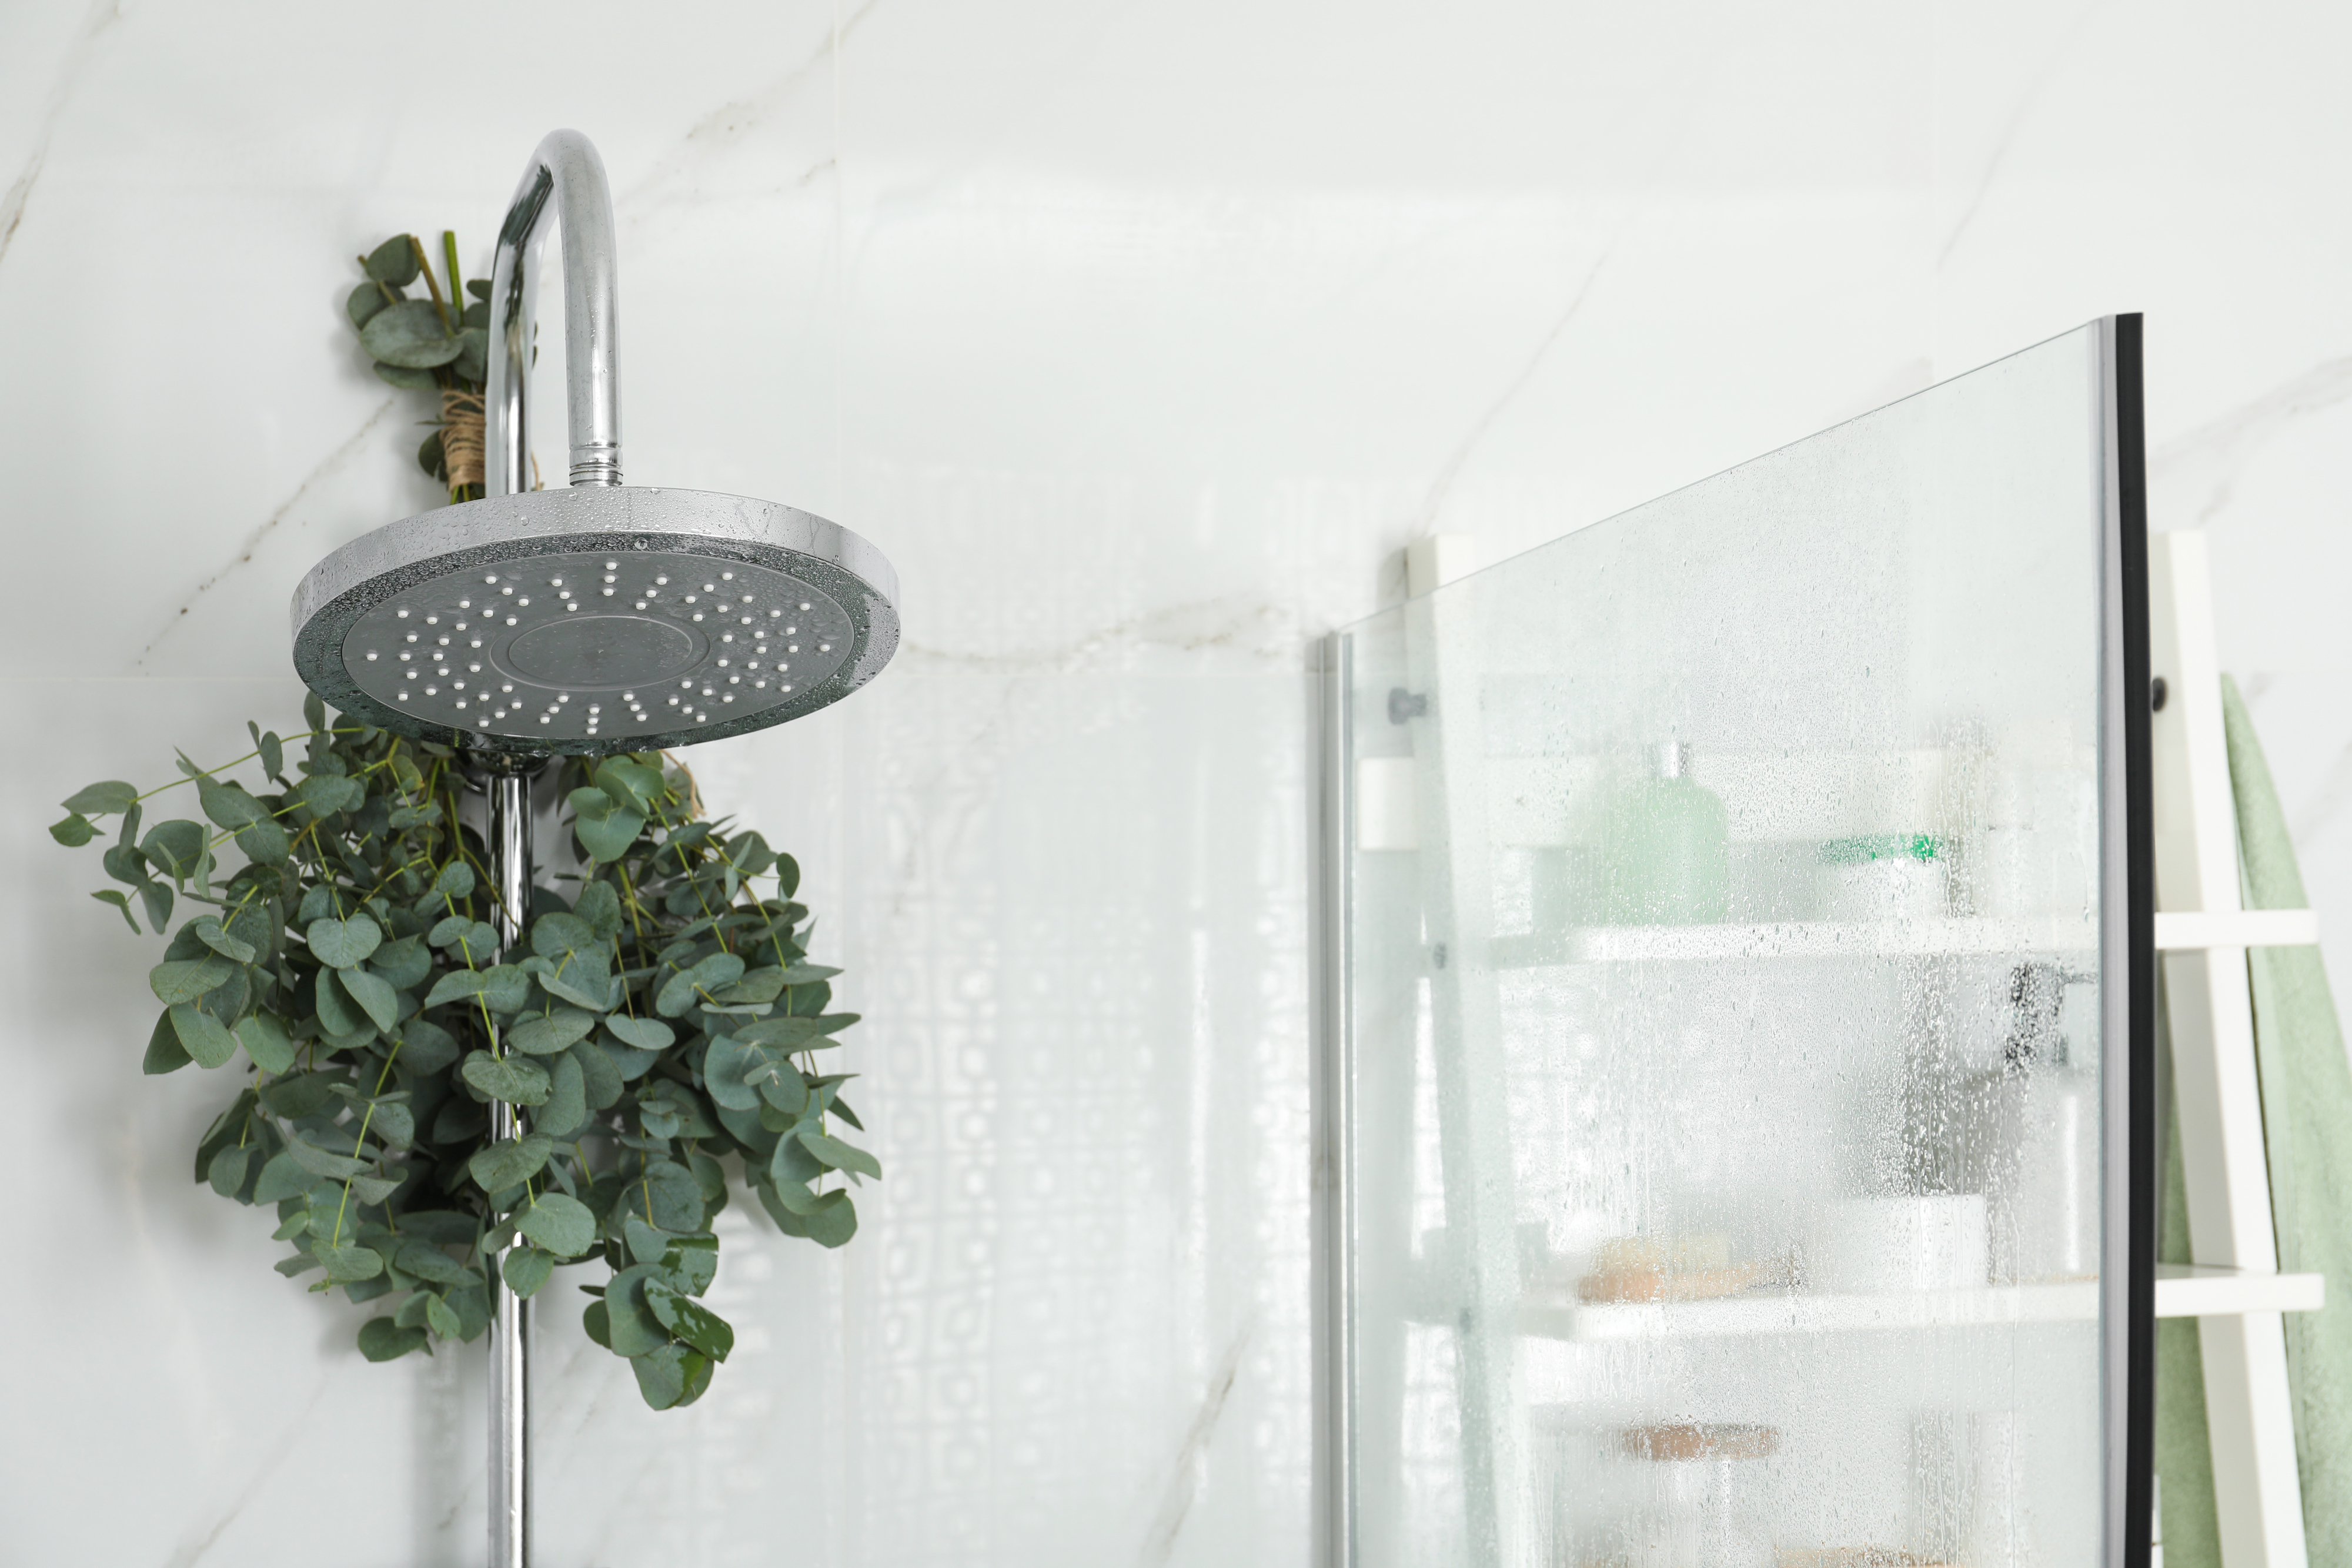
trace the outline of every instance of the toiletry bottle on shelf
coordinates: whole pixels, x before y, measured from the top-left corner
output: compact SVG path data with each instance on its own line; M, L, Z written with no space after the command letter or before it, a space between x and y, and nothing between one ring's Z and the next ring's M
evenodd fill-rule
M1650 776L1626 791L1610 816L1605 852L1608 864L1606 909L1612 923L1629 925L1709 923L1725 919L1728 891L1728 819L1723 800L1690 777L1691 749L1685 743L1667 742L1654 749Z
M2098 1272L2097 1176L2095 1167L2099 1133L2098 1087L2092 1074L2074 1066L2059 1020L2070 977L2054 965L2025 962L2010 975L2011 1027L2004 1049L1993 1225L1995 1278L2021 1281L2089 1278Z

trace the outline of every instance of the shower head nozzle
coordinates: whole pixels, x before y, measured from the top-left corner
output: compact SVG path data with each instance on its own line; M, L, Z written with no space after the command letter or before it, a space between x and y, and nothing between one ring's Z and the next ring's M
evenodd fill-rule
M492 286L487 450L489 496L387 525L333 552L302 580L291 603L295 666L307 685L341 711L371 725L481 752L596 756L718 739L796 718L848 695L881 671L898 642L896 576L878 550L851 531L795 508L734 496L621 485L614 340L616 297L609 191L594 148L575 132L555 131L535 152L501 230ZM562 222L572 486L530 492L522 365L534 299L540 220L551 195Z

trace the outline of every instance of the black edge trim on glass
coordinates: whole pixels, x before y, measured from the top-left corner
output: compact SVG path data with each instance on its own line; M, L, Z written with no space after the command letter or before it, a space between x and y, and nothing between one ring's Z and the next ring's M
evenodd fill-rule
M2128 1188L2129 1247L2126 1364L2126 1392L2124 1561L2127 1568L2145 1568L2151 1559L2155 1378L2155 1266L2158 1239L2156 1026L2158 961L2154 942L2155 879L2152 800L2149 621L2142 316L2132 312L2114 318L2114 384L2122 643L2122 689L2110 697L2123 707L2127 852Z

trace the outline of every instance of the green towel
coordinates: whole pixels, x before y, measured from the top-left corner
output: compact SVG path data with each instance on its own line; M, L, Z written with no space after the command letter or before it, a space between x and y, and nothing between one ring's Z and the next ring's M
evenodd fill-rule
M2352 1565L2352 1073L2319 949L2308 946L2254 949L2249 958L2274 1223L2282 1271L2325 1274L2328 1302L2321 1312L2286 1314L2284 1339L2310 1562L2316 1568ZM2224 716L2247 904L2253 908L2308 907L2286 823L2261 748L2235 683L2222 678Z
M2252 949L2249 964L2273 1219L2282 1271L2319 1272L2327 1278L2327 1305L2320 1312L2285 1315L2284 1341L2309 1560L2314 1568L2352 1568L2352 1075L2320 953L2311 946ZM2156 1465L2161 1484L2162 1537L2167 1568L2221 1568L2197 1328L2194 1320L2164 1320L2158 1324ZM2284 817L2244 703L2232 679L2221 681L2226 739L2236 809L2242 894L2250 908L2308 907ZM2189 1260L2176 1119L2171 1129L2160 1260Z

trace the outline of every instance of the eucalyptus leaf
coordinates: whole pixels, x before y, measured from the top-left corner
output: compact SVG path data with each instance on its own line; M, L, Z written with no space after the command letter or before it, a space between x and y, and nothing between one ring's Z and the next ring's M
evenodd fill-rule
M341 1179L358 1175L371 1168L367 1161L319 1147L300 1138L289 1138L285 1151L300 1166L317 1176Z
M710 1040L702 1067L707 1089L713 1101L722 1108L749 1111L757 1109L760 1094L747 1081L747 1075L755 1068L767 1066L765 1057L731 1036L720 1035Z
M460 380L479 384L486 380L488 333L482 327L469 325L462 328L458 333L459 351L449 366Z
M615 1013L605 1018L605 1027L623 1045L640 1051L657 1052L667 1049L677 1038L672 1026L658 1019L644 1019Z
M234 1032L256 1067L267 1074L283 1073L291 1068L295 1060L295 1049L283 1023L272 1013L257 1012L240 1019L234 1028Z
M333 983L343 990L363 1011L379 1030L390 1031L398 1020L399 1003L397 994L392 985L379 976L360 967L338 969Z
M206 915L191 922L190 928L204 946L235 963L250 963L257 956L257 948L250 943L238 938L223 928L217 918Z
M698 1353L672 1343L646 1354L631 1358L631 1366L638 1383L641 1397L649 1408L659 1411L690 1405L708 1386L710 1362Z
M346 303L347 317L355 329L363 328L369 319L381 310L389 303L383 290L373 280L355 285L347 297Z
M680 1234L701 1229L705 1219L705 1206L698 1185L688 1169L669 1160L651 1161L643 1175L625 1189L630 1209L646 1214L651 1223L664 1230Z
M365 962L383 940L382 929L371 916L360 912L345 919L324 918L311 922L305 933L306 943L320 963L341 969L353 967Z
M785 971L781 967L770 966L749 970L740 980L717 993L717 999L724 1005L772 1003L783 988Z
M209 1069L223 1066L234 1056L236 1047L236 1038L219 1019L186 1002L172 1005L168 1013L182 1048L198 1065Z
M204 856L207 836L204 825L185 820L173 820L155 825L141 841L140 848L149 862L176 882L194 876Z
M396 1178L373 1176L362 1174L349 1179L349 1190L352 1201L363 1207L380 1204L403 1184Z
M373 1363L391 1362L428 1344L428 1333L421 1327L399 1325L391 1316L369 1320L358 1332L358 1347L365 1359Z
M520 1298L530 1299L547 1282L556 1263L555 1258L548 1252L535 1248L519 1248L509 1250L502 1261L500 1272L509 1288Z
M402 1024L399 1031L402 1049L401 1060L411 1071L429 1076L438 1074L458 1060L460 1050L454 1037L440 1026L421 1018L411 1018Z
M632 1258L639 1263L656 1263L661 1261L668 1251L669 1240L667 1234L632 1213L625 1216L622 1228L624 1243Z
M647 813L671 798L671 792L658 769L624 758L614 758L598 764L594 776L595 787L611 800L640 813Z
M878 1178L882 1173L878 1160L869 1153L812 1129L803 1129L798 1135L803 1145L830 1168L851 1171Z
M579 951L601 951L603 945L592 927L575 914L560 912L541 916L531 926L531 945L533 952L542 957L556 958Z
M582 1131L588 1119L589 1110L585 1092L584 1078L577 1051L570 1050L543 1060L550 1075L550 1093L534 1118L534 1124L559 1139L568 1139Z
M682 1341L717 1362L723 1362L734 1345L732 1327L708 1308L658 1281L648 1281L644 1289L647 1306L658 1322Z
M606 1286L602 1304L605 1309L609 1348L618 1354L635 1356L649 1354L668 1343L669 1334L653 1315L644 1295L644 1287L659 1266L640 1264L617 1271Z
M331 1039L355 1039L364 1031L372 1030L373 1025L366 1012L341 984L339 971L321 970L315 977L312 992L313 1004L322 1030Z
M317 1113L331 1101L335 1086L344 1081L338 1073L313 1071L285 1078L261 1087L257 1093L263 1104L276 1114L297 1121Z
M49 831L51 837L59 843L68 847L79 847L91 841L96 835L96 830L91 822L79 814L73 814L50 826Z
M233 831L269 818L268 810L238 784L202 785L199 789L200 804L207 818L217 827Z
M461 915L451 915L436 923L426 936L427 943L434 947L452 949L460 962L483 963L495 956L499 944L496 929L487 924Z
M804 1018L765 1019L739 1027L734 1032L745 1041L794 1051L819 1048L841 1042L825 1038L858 1021L859 1015L844 1013Z
M423 981L432 971L433 958L419 936L408 936L383 945L368 961L369 970L397 988L412 988Z
M786 1234L805 1238L829 1249L843 1246L855 1236L857 1222L854 1203L842 1194L842 1201L823 1207L807 1216L796 1215L776 1204L767 1202L773 1187L763 1187L760 1194L772 1218Z
M809 1099L807 1082L799 1070L789 1063L763 1058L755 1073L747 1074L750 1085L767 1104L790 1116L798 1117L807 1110Z
M499 1059L478 1050L467 1056L461 1070L466 1082L487 1097L525 1106L543 1104L551 1088L549 1073L536 1060L518 1055Z
M461 340L449 332L437 306L428 299L411 299L394 304L375 315L360 329L361 347L381 363L406 369L428 369L451 363L463 350Z
M281 1151L266 1162L253 1194L256 1203L274 1203L299 1197L310 1190L320 1179L295 1161L289 1153Z
M110 878L135 887L147 878L148 863L142 852L132 844L119 843L106 850L101 859L101 863Z
M656 1010L665 1017L677 1017L722 988L734 983L744 973L744 960L738 955L723 952L712 955L673 975L662 987L655 1000Z
M612 980L592 967L584 963L575 967L577 972L571 975L554 972L543 972L537 975L541 988L553 998L600 1012L606 1010L613 1005Z
M222 1197L234 1197L242 1187L257 1152L253 1146L232 1146L218 1150L208 1164L206 1177L208 1184Z
M109 780L87 786L60 803L69 811L87 816L126 813L137 803L138 790L130 782Z
M336 1245L321 1238L311 1244L310 1251L325 1268L328 1280L339 1283L369 1280L383 1272L384 1265L382 1257L372 1249L352 1245Z
M366 800L366 790L357 780L341 775L315 774L300 782L295 792L299 803L315 816L323 818L355 810Z
M263 820L238 830L233 840L252 862L274 865L286 862L291 852L291 841L283 827L274 821Z
M559 1193L543 1193L513 1218L518 1233L561 1258L586 1253L594 1244L598 1228L593 1213L578 1200Z
M148 1038L146 1059L138 1068L147 1074L162 1074L174 1072L193 1061L185 1046L179 1045L179 1030L172 1027L172 1009L165 1009Z
M619 895L611 883L593 880L582 888L572 913L587 926L601 951L609 952L611 944L623 934L624 925Z
M408 1104L394 1102L377 1102L368 1120L368 1131L391 1149L405 1150L414 1144L415 1126L414 1113Z
M215 954L198 959L170 961L156 965L149 974L150 986L158 999L169 1005L194 1000L226 983L236 967Z
M549 1055L564 1050L593 1032L599 1020L593 1013L565 1008L545 1015L528 1015L519 1020L506 1038L515 1049L530 1055Z
M438 385L432 370L409 368L393 365L378 361L371 367L380 379L392 385L406 390L432 391Z
M572 790L568 800L575 814L575 833L583 848L600 864L618 860L628 852L646 824L644 813L623 806L601 790L591 787Z
M404 287L415 279L419 273L418 244L412 236L403 234L385 240L364 258L364 268L370 279L396 289Z
M526 1181L544 1167L552 1148L552 1139L543 1134L534 1134L494 1144L473 1155L467 1168L475 1182L487 1192L499 1192Z

